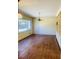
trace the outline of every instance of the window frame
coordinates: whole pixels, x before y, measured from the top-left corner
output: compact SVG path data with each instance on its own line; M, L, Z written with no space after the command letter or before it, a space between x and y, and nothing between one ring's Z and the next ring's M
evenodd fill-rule
M28 32L26 31L31 30L32 26L32 21L31 20L23 19L19 19L18 22L18 33L24 32ZM28 24L28 29L27 27L23 29L19 29L19 21L26 21L29 25ZM30 23L28 23L28 22L29 22Z

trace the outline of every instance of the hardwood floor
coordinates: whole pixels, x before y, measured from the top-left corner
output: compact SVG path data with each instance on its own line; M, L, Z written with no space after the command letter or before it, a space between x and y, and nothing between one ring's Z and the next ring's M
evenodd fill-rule
M61 52L59 48L56 40L56 36L51 36L53 35L49 36L51 35L32 35L23 40L18 43L18 59L60 59L60 53L61 55L60 51Z

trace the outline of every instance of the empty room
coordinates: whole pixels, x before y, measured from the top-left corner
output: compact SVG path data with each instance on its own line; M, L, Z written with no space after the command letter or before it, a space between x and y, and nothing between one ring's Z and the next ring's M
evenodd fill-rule
M61 0L18 0L18 59L61 59Z

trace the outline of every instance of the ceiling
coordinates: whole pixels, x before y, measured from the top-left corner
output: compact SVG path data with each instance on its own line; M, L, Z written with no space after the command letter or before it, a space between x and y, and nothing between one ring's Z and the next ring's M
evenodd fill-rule
M19 9L24 12L24 13L34 17L39 17L39 11L40 13L40 17L45 17L52 16L56 16L57 13L60 8L61 4L61 0L20 0L19 3Z

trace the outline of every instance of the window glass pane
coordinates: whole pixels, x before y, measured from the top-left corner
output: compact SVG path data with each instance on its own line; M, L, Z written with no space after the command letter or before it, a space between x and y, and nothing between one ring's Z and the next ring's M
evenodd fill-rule
M26 31L30 29L31 29L31 21L29 20L20 20L18 21L18 25L19 29L18 27L19 31L20 32Z

